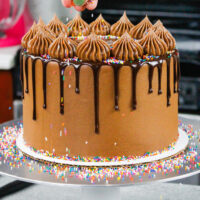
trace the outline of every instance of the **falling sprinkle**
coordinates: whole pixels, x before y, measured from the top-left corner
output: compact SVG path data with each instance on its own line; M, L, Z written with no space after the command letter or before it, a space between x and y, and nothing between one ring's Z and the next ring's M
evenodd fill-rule
M34 172L43 173L48 173L63 181L67 181L65 176L68 175L68 177L86 181L94 183L102 182L109 184L115 177L117 181L123 182L125 178L130 180L133 183L135 179L139 179L142 183L144 175L151 179L157 178L157 175L164 175L167 177L171 173L179 174L183 172L181 171L189 172L195 169L200 169L200 155L198 152L198 146L192 141L200 139L200 130L194 130L192 125L186 125L180 122L179 123L179 127L186 132L190 141L186 151L179 154L171 158L165 160L161 160L141 165L134 166L134 165L118 167L86 167L64 166L47 164L43 164L36 162L25 156L17 149L16 144L16 140L17 136L23 132L23 125L20 121L17 125L13 124L12 126L4 126L0 131L0 164L8 165L8 167L12 170L15 168L19 168L22 166L27 165L30 173ZM28 146L29 149L37 154L70 161L93 162L108 162L129 161L136 158L132 156L128 157L123 156L111 157L101 157L97 156L95 157L67 156L70 154L70 150L66 151L67 155L59 157L55 155L55 149L53 149L53 153L42 150L38 150L32 147ZM143 158L147 158L152 155L157 155L166 151L174 148L173 144L167 148L161 151L153 152L148 152L141 156Z
M68 129L64 128L64 133L66 137L67 134L67 130Z

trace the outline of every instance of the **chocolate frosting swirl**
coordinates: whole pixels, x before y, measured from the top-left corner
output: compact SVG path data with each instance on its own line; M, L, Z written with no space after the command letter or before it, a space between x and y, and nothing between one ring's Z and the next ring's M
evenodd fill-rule
M147 35L142 38L139 42L143 48L144 52L145 53L150 55L159 56L163 55L167 53L167 46L165 42L159 37L157 36L153 30L150 30Z
M151 27L154 32L160 27L163 27L163 23L159 20L157 20L155 24Z
M163 26L164 27L159 27L155 32L155 34L161 38L161 39L165 41L166 45L167 45L168 51L172 51L176 46L176 42L174 38L168 30Z
M41 28L39 28L36 34L28 43L28 47L27 49L29 53L34 55L39 56L47 53L48 51L48 49L50 45L53 41L55 38L43 29Z
M60 33L64 33L65 31L65 26L59 19L56 15L55 15L53 19L51 20L47 26L54 34L55 32L56 37L58 37Z
M127 16L125 11L122 17L121 17L119 21L118 21L114 24L111 26L110 34L113 35L118 36L122 36L126 31L129 32L131 28L135 27L134 26L130 21Z
M130 37L130 35L126 32L125 32L120 39L119 39L113 43L112 54L115 58L126 61L134 60L137 59L143 55L143 49L141 45L136 41Z
M54 58L62 60L65 58L71 58L75 57L76 53L76 51L77 43L69 38L65 37L65 35L64 34L60 34L59 37L54 40L49 47L48 52L48 54L53 58Z
M37 24L37 25L46 26L46 25L40 16Z
M39 25L37 25L38 30L41 29L48 33L49 34L53 37L56 38L56 34L49 29L45 24L45 26Z
M104 41L98 37L93 33L91 33L85 41L80 42L77 48L77 55L79 58L80 59L84 61L91 61L95 62L100 61L100 62L104 60L105 60L110 57L110 46Z
M129 33L131 36L132 37L136 39L141 39L143 36L145 32L147 32L148 29L152 27L152 25L148 17L146 16L141 22L131 29Z
M100 14L98 18L90 24L90 31L93 32L98 35L108 35L110 32L110 24L106 21L104 19L101 14Z
M56 37L56 34L49 29L44 22L40 16L39 18L39 22L38 20L37 26L38 30L41 29L43 29L47 32L54 37Z
M37 26L35 22L34 22L32 26L28 32L24 35L22 39L21 44L23 48L27 49L28 45L28 42L36 35L37 31Z
M67 36L85 36L89 35L90 31L89 29L90 29L88 24L81 18L79 14L77 15L76 15L74 19L69 22L66 26Z

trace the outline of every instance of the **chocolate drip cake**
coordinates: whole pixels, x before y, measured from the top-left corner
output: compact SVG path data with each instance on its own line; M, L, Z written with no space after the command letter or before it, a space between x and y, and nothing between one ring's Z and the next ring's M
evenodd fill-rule
M21 77L23 92L23 117L24 129L23 138L28 145L39 151L46 152L51 156L67 156L72 158L85 157L108 157L141 156L148 152L162 151L178 139L178 96L180 71L179 56L175 41L173 37L160 21L153 25L146 16L138 25L132 25L125 13L119 21L111 25L100 16L89 25L78 15L65 26L56 16L46 26L41 20L32 26L22 40L21 63Z

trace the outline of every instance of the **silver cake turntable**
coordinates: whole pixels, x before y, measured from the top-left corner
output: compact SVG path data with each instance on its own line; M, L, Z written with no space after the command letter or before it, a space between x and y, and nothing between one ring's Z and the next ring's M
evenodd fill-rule
M17 149L16 144L17 130L22 126L22 122L18 121L13 121L0 125L0 139L1 143L0 148L0 174L10 176L22 181L34 183L61 186L78 186L84 188L85 198L89 199L88 194L92 194L95 191L99 193L106 192L106 196L111 198L111 196L116 195L115 199L120 198L120 187L125 186L132 186L136 184L142 184L156 182L164 182L176 180L191 176L200 173L200 146L199 142L200 136L200 119L193 119L180 116L180 123L179 128L187 132L189 140L188 146L185 151L174 157L169 158L166 160L157 161L150 163L136 165L113 167L115 166L99 167L89 167L58 165L52 165L48 163L46 164L26 157Z

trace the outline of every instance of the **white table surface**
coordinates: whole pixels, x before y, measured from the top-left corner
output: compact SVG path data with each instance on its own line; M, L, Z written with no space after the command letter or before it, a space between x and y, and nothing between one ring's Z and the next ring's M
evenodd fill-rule
M0 70L9 70L13 68L14 64L14 59L17 52L20 49L20 45L16 46L8 47L0 48Z

